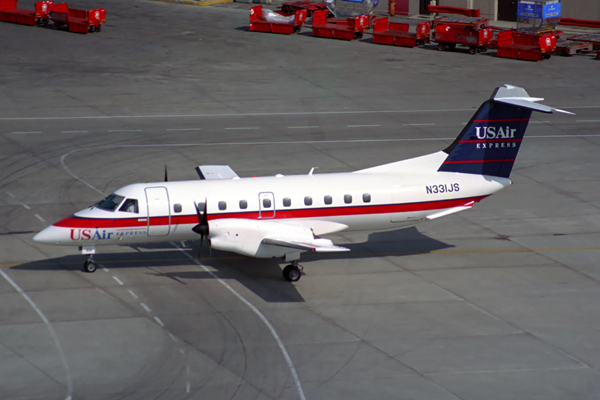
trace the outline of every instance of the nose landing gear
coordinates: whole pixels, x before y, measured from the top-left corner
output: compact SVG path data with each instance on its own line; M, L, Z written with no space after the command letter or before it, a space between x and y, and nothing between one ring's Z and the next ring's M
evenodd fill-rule
M93 261L93 256L95 253L95 247L89 246L90 247L82 246L80 249L81 253L86 256L86 261L84 262L83 269L84 272L91 273L95 272L97 268L97 266L94 260Z

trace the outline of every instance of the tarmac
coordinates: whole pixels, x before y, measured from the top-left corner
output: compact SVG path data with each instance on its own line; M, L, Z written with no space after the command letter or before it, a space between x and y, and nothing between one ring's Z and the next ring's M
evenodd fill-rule
M598 62L592 54L553 58L535 63L495 57L494 51L470 56L465 48L440 53L433 44L411 49L373 44L369 35L352 42L313 38L308 28L293 36L248 32L248 4L224 4L202 7L133 0L81 0L69 6L84 9L106 7L108 20L101 32L84 35L44 28L2 23L0 70L0 273L0 399L238 399L499 399L591 399L600 397L600 187L600 89ZM523 87L545 103L577 114L534 114L512 174L513 185L463 212L400 231L344 233L329 237L352 252L302 257L305 274L297 284L283 281L280 261L251 259L204 248L198 261L199 242L100 248L96 257L100 269L91 275L81 271L84 258L76 248L46 246L31 241L36 232L131 182L161 181L167 165L170 180L197 179L195 165L228 163L240 176L315 173L350 171L438 151L449 145L495 87L507 83ZM20 7L33 9L33 0L18 2Z

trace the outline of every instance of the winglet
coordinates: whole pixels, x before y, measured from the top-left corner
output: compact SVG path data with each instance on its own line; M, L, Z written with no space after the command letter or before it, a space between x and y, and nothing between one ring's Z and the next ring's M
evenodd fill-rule
M517 106L537 111L548 113L557 112L574 115L574 113L560 109L536 103L545 99L530 97L527 92L523 88L507 84L503 87L498 87L494 92L491 98L494 101Z

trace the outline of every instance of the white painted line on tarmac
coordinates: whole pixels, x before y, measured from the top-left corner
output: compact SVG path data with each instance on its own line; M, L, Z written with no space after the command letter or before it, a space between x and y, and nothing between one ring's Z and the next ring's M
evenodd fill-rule
M86 133L89 131L85 130L74 130L70 131L63 131L60 133Z
M179 350L182 355L186 354L185 353L183 349L181 347Z
M260 310L244 297L225 281L217 276L215 273L181 248L174 242L171 242L171 245L179 250L191 260L198 265L214 279L222 285L247 306L259 317L269 330L279 347L286 361L297 388L298 394L301 400L306 400L298 375L292 360L283 342L275 329L269 321Z
M42 320L50 333L56 346L63 365L65 370L67 387L67 394L65 400L69 400L72 399L73 389L73 384L66 358L58 337L52 325L43 312L21 288L18 284L9 277L5 272L0 269L0 274L30 305L36 312Z
M291 129L311 129L320 128L320 126L289 126L286 128Z
M259 129L259 127L226 127L225 130L254 130Z
M403 126L434 126L437 124L433 123L415 123L411 124L403 124Z
M120 284L118 285L124 285L124 284L117 276L113 276L113 279L118 283Z
M40 134L43 132L39 131L18 131L14 132L10 132L13 134Z
M109 130L106 132L112 132L110 133L119 132L139 132L143 131L140 129L130 130L126 130L122 129L120 130Z
M100 264L99 265L102 269L104 272L109 272L109 269L104 266L105 265Z
M42 222L46 222L45 219L38 214L34 214L34 216Z
M26 204L23 203L22 205L25 209L29 210L32 208Z
M600 120L576 120L576 123L583 123L596 122L600 122Z
M162 321L158 316L154 316L154 320L162 327L166 326L165 325Z
M177 342L177 338L171 333L169 333L169 335L173 342Z
M167 129L167 131L198 131L203 130L200 128L180 128L176 129L174 128L170 128L172 129Z
M133 298L138 299L138 296L130 289L128 289L128 291Z
M529 122L533 124L538 123L550 123L553 121L531 121Z
M149 313L151 312L151 309L144 303L140 303L140 304L145 311Z
M347 125L348 128L354 128L371 127L378 127L382 126L378 124L375 124L371 125Z
M16 198L13 194L7 191L6 192L10 197L15 198Z

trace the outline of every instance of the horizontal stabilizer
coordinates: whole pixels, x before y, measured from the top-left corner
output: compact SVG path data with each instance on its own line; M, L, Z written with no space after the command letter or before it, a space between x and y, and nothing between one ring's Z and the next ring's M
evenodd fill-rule
M315 239L311 241L294 241L289 239L275 238L264 238L261 243L305 251L326 252L339 252L350 251L350 249L341 246L337 246L327 239Z
M197 166L196 170L201 180L211 180L234 179L239 178L239 176L232 170L230 166L226 165L206 165L202 166Z
M522 88L506 84L504 87L498 87L492 96L492 100L503 103L536 111L548 113L557 112L575 115L574 113L541 104L535 103L544 100L543 98L538 98L530 97L526 91Z

